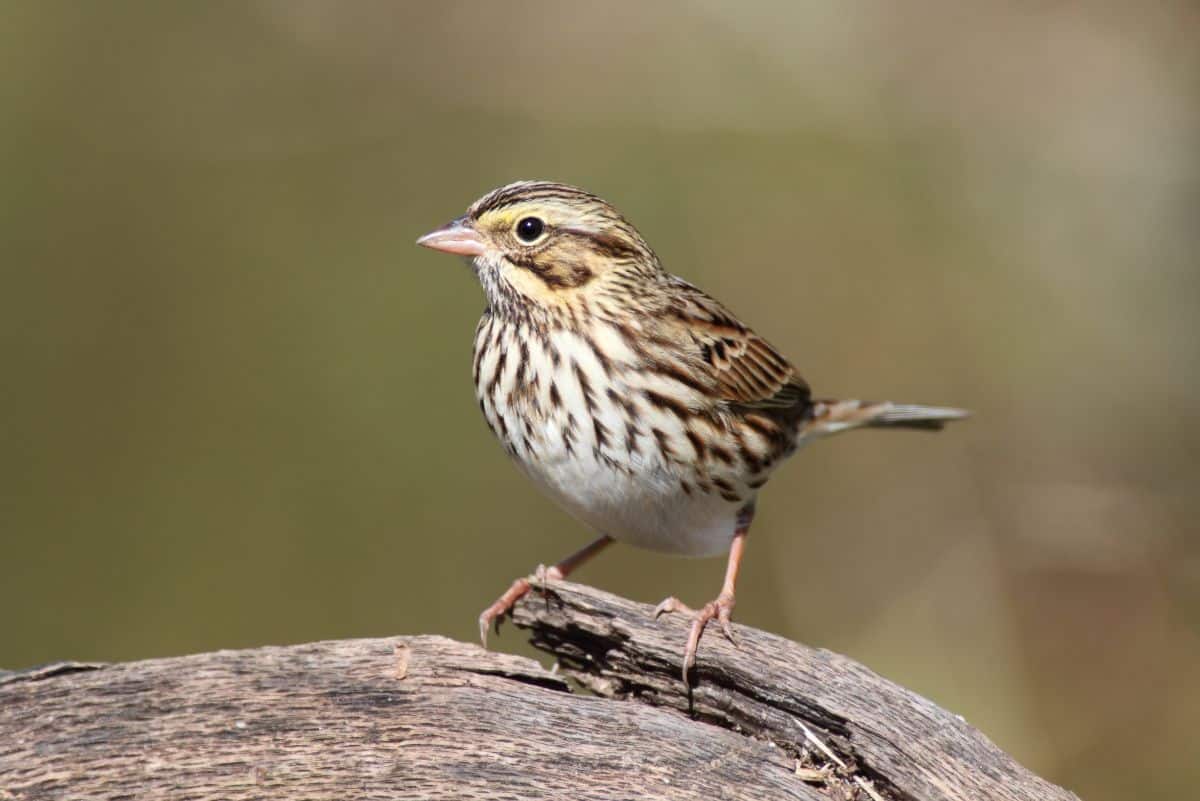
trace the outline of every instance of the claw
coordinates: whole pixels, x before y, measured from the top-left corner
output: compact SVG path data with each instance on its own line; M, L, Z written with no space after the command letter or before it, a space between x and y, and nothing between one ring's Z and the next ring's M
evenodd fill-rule
M656 620L664 614L679 613L690 614L696 614L693 610L681 602L678 598L672 596L665 599L657 605L654 611L654 617Z
M489 629L493 629L497 637L500 632L500 625L503 615L492 618L486 612L480 615L479 622L480 641L483 648L487 649L488 645L487 641L488 637Z
M501 620L509 613L517 601L529 592L532 586L536 585L546 598L548 609L549 603L548 584L553 581L562 581L567 574L613 542L609 536L601 536L580 550L552 566L539 565L532 577L519 578L494 602L479 615L480 638L484 648L487 647L487 629L494 623L495 631L499 633Z
M539 564L535 570L533 576L534 580L531 584L531 588L536 588L543 596L545 600L547 610L549 610L550 602L549 584L553 581L561 581L564 577L562 571L556 566L547 567L543 564Z
M689 608L673 596L662 601L655 609L655 619L659 618L662 614L681 612L691 616L692 620L685 648L682 669L682 677L685 685L689 684L688 676L695 663L700 640L708 623L716 619L725 637L736 647L741 647L733 632L731 621L731 614L735 603L733 595L723 593L717 599L708 603L698 611Z
M737 648L741 647L739 639L735 636L731 622L731 613L733 605L732 598L727 605L718 604L718 622L726 639Z
M495 604L479 615L479 622L480 639L482 647L486 650L489 628L493 629L496 635L499 636L501 623L505 614L508 610L507 609L496 612L492 611Z
M501 621L519 599L530 591L530 581L526 578L521 578L514 581L510 588L480 614L479 623L482 647L487 648L487 637L488 629L494 625L495 633L499 634Z

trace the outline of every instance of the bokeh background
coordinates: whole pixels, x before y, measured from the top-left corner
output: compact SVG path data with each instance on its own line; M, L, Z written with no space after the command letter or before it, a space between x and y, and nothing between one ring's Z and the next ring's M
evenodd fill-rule
M807 449L765 489L740 586L738 620L845 653L963 715L1034 770L1090 799L1183 797L1200 781L1194 731L1200 712L1200 326L1200 14L1192 4L724 3L411 3L281 0L232 3L5 3L0 10L0 667L64 659L122 660L301 640L430 632L474 639L476 614L514 577L577 548L589 535L521 479L486 431L471 393L469 347L483 296L461 263L414 247L413 240L498 183L535 176L578 183L610 199L639 226L669 267L723 299L794 359L819 393L968 406L977 416L941 435L861 433ZM723 562L679 560L618 548L580 573L581 580L651 603L670 593L701 603L717 590ZM498 647L524 647L508 628Z

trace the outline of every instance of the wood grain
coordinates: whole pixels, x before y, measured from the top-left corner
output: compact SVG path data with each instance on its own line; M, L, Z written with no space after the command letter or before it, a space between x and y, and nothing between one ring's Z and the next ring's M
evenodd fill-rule
M1072 795L1032 775L958 718L847 659L737 625L740 651L714 636L704 640L690 698L678 676L683 621L650 621L648 608L576 584L556 583L550 595L529 597L516 609L517 624L531 628L535 643L559 656L563 670L554 674L532 661L433 636L327 642L212 653L113 665L70 663L0 675L0 799L627 799L1073 799ZM594 693L572 691L563 674L579 678Z
M816 649L734 623L737 647L725 640L715 626L705 634L689 687L680 680L682 649L688 621L676 615L654 621L651 608L581 585L556 582L545 596L532 597L515 610L516 623L531 630L533 644L558 656L562 673L573 677L604 698L629 699L676 709L696 719L768 742L804 763L832 769L834 779L865 778L880 797L896 799L996 799L1004 801L1067 801L1077 796L1030 773L960 717L883 678L853 660L826 650ZM843 790L864 789L861 782L843 782ZM813 738L834 752L830 759Z

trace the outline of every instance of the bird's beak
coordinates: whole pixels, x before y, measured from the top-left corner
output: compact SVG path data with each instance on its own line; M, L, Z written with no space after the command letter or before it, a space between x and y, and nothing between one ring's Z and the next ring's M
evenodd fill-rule
M460 218L419 238L415 243L421 246L451 254L474 257L482 255L485 251L483 240L477 231L469 225L465 218Z

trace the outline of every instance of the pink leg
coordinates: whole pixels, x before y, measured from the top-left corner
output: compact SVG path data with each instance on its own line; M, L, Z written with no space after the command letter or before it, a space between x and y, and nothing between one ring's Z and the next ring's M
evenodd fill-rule
M536 579L543 584L547 581L564 579L578 567L587 561L613 542L611 537L601 536L549 568L540 564L535 572ZM494 623L497 633L503 616L509 612L517 601L531 590L531 582L524 577L514 581L507 591L503 594L480 615L479 620L481 642L486 647L488 630Z
M735 586L744 552L746 538L754 510L748 509L739 516L738 526L731 543L722 590L716 599L708 603L699 610L692 610L673 596L664 600L655 609L655 618L667 613L680 612L691 615L693 619L685 649L682 672L684 683L688 684L688 675L695 662L699 642L708 623L716 618L725 637L736 646L737 642L731 628L731 614L735 605Z

